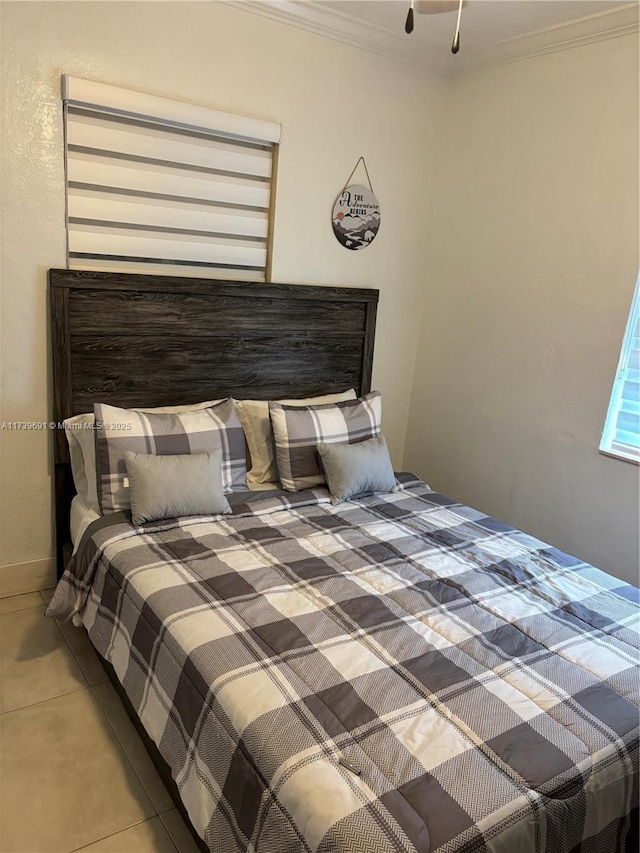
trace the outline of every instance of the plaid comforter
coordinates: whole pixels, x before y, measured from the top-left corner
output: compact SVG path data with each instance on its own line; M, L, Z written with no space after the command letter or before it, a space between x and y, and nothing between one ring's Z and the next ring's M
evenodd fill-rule
M633 810L638 804L638 590L481 513L443 497L406 474L401 491L333 506L322 489L237 505L233 515L168 521L134 528L120 514L96 523L62 578L48 610L50 616L81 619L99 653L111 663L144 726L170 767L193 824L214 853L300 853L399 853L619 851L636 845Z

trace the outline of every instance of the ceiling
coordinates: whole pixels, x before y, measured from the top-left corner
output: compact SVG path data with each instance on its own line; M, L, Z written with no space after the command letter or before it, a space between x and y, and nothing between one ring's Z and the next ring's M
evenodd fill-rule
M555 25L620 6L619 0L524 0L471 0L463 10L462 21L465 47L472 49L526 33ZM410 37L404 34L404 25L408 7L408 0L324 0L315 4L334 14L345 15L383 28L391 33L399 33L418 42L427 49L438 49L443 41L447 51L455 27L456 13L429 15L415 14L415 30Z
M333 39L451 76L484 67L568 46L572 43L605 38L638 31L638 2L620 4L620 0L470 0L462 13L460 54L453 56L450 51L456 17L456 12L434 15L416 14L413 34L406 35L403 28L410 0L243 0L237 3L233 5Z

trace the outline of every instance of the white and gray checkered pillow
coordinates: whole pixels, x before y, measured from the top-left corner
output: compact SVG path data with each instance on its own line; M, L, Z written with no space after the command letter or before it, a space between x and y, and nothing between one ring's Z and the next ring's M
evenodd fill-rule
M325 480L317 449L318 443L346 442L352 444L377 436L381 430L381 396L379 392L373 392L359 399L317 406L289 406L274 402L269 403L270 413L276 449L276 459L281 485L288 491L297 491L323 484Z
M192 454L220 450L222 454L222 480L224 493L246 487L246 456L244 435L231 398L202 410L168 414L152 413L119 408L104 404L96 404L94 408L96 424L96 455L100 509L104 513L130 509L130 501L125 456L126 451L160 456L165 455Z

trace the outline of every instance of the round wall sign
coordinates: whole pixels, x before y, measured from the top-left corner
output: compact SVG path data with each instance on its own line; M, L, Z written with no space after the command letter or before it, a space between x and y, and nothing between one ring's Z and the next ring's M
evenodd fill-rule
M351 185L344 189L336 200L333 210L332 221L334 233L339 242L348 249L357 250L367 247L376 237L380 224L380 208L377 198L371 189L362 185Z

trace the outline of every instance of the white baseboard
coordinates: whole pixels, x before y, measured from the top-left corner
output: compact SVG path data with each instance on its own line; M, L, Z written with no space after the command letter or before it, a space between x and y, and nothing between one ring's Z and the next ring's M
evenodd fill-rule
M56 585L56 569L54 556L37 560L0 566L0 598L7 597L40 590L50 588Z

